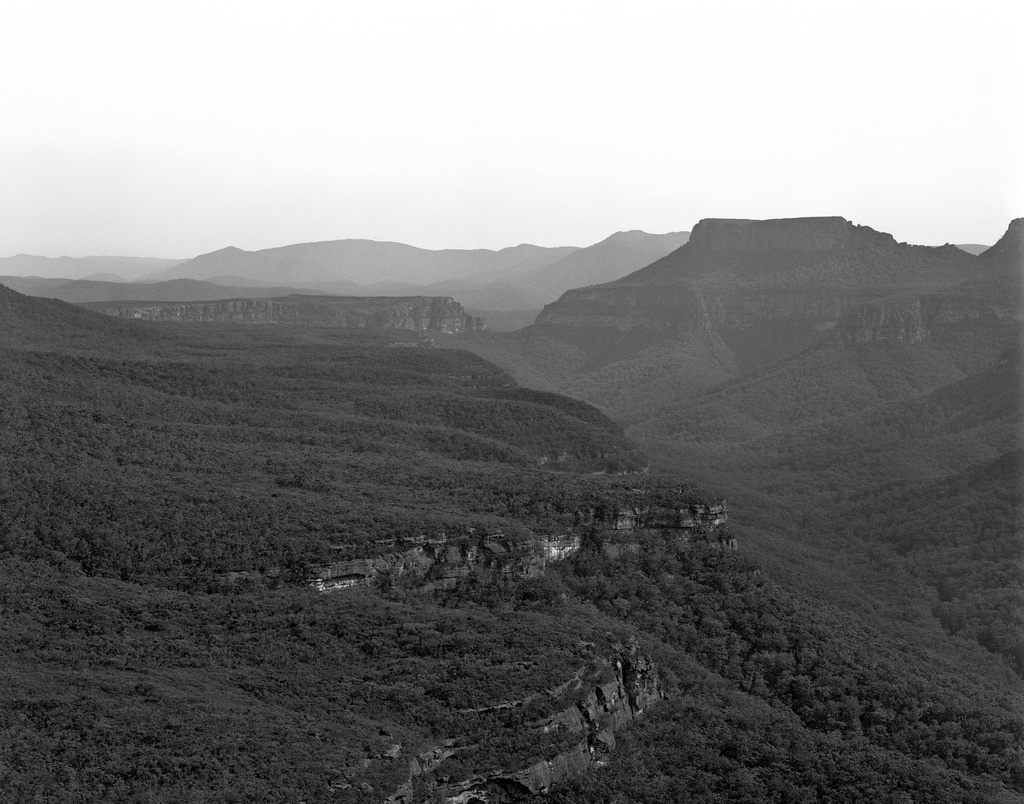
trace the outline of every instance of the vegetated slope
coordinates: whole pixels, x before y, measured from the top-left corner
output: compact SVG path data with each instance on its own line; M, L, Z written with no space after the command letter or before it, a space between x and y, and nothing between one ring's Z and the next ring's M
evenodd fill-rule
M77 308L63 302L47 298L35 299L15 292L0 283L0 348L57 346L73 349L79 344L87 344L95 340L114 351L118 342L146 340L148 335L129 323Z
M832 562L822 556L816 566L792 567L792 582L829 597L845 597L851 605L872 598L908 621L916 619L927 632L945 575L961 573L979 585L962 591L966 597L1000 599L1023 579L1014 568L1021 546L1007 536L1017 531L1021 500L1011 457L1018 449L1021 424L1019 354L992 349L989 367L958 365L946 349L928 343L907 347L821 347L745 380L738 380L676 406L632 432L664 461L661 465L697 474L722 489L731 502L752 511L753 533L736 526L749 548L762 554L776 572L785 574L791 555L817 549L833 554ZM942 507L957 501L959 516L946 520L944 546L901 561L902 530L915 533L931 516L911 526L922 513L920 504L907 505L915 492L932 494L935 488L958 489ZM999 622L1015 616L1004 610L986 624L1002 632ZM974 567L963 564L963 549L973 544ZM989 559L1002 562L999 572L985 572ZM1013 663L1010 640L998 652ZM1003 467L1005 477L981 467Z
M905 522L903 510L869 509L865 501L888 487L951 487L964 477L972 481L957 497L977 510L1009 484L981 466L1011 467L1008 456L1018 449L1021 393L1014 347L1020 335L1023 220L1014 220L1001 240L978 258L956 249L907 246L879 233L835 218L769 222L703 221L683 249L619 282L571 292L545 312L537 326L510 336L475 336L467 345L517 374L598 404L631 428L658 466L705 479L747 514L733 525L745 545L790 584L863 612L898 631L943 644L934 610L942 578L955 570L955 553L938 552L929 562L904 561L890 548L895 537L880 534L879 521ZM978 626L959 633L1004 633L1014 619L976 602L988 594L998 600L1020 578L995 572L988 586L979 565L962 573L978 585L958 592L980 607L963 615ZM1000 561L1011 562L1015 554L1001 538L1012 529L1021 502L1016 490L1008 503L984 515ZM1014 664L1014 640L982 636L983 644ZM948 650L979 650L978 643L949 644Z
M514 773L580 743L570 726L543 730L549 718L578 704L631 638L656 664L665 696L633 730L602 736L608 769L563 786L565 796L639 797L688 787L693 801L780 801L802 796L875 801L879 790L917 800L1008 801L1020 790L1018 697L951 659L937 659L779 587L746 557L650 532L625 549L607 550L598 531L575 558L530 578L482 569L431 593L397 577L377 586L320 596L305 585L309 565L344 556L373 556L395 538L501 532L511 540L572 527L585 504L609 503L645 478L592 472L640 468L638 453L605 416L581 402L518 387L498 368L464 352L403 346L402 333L121 323L2 289L0 447L0 645L8 692L1 707L0 785L12 798L41 800L380 801L406 786L416 802L495 768ZM685 776L667 765L664 739L685 747ZM410 780L410 761L423 772Z
M24 332L58 328L77 349L76 355L25 348L4 350L3 462L12 491L22 503L8 526L30 534L39 549L82 550L99 569L134 576L170 572L203 578L217 572L255 569L290 561L324 562L330 545L373 541L381 528L389 536L467 526L519 527L531 507L535 484L561 482L536 468L543 462L566 473L638 469L640 459L616 425L590 407L569 399L518 388L505 373L466 352L404 347L399 334L353 339L335 330L304 344L301 336L258 328L147 328L97 316L63 304L5 293L5 310L23 308L22 316L5 315L0 326L16 331L23 346L31 341ZM193 541L218 532L227 539L200 546ZM120 337L107 342L104 324Z

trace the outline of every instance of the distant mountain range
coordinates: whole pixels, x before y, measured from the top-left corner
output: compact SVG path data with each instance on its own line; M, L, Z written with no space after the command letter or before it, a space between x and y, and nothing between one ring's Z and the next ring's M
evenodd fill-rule
M189 302L210 301L233 298L270 298L300 293L309 294L311 290L278 286L230 285L191 279L178 279L148 283L87 280L44 279L37 277L0 276L0 284L25 295L54 298L74 304L109 302L141 301L152 302Z
M271 297L311 291L333 295L376 296L451 296L473 310L496 311L538 310L570 288L614 280L646 265L686 243L688 231L660 235L631 231L617 233L592 246L546 248L527 244L500 250L426 250L398 243L363 240L345 240L291 245L251 252L231 247L187 260L150 260L142 258L48 258L23 255L0 259L0 282L24 294L57 298L74 303L112 301L200 301L240 297ZM135 277L135 282L119 281L123 276Z
M34 255L19 254L15 256L0 258L0 275L62 279L95 279L109 281L124 281L171 268L187 260L181 259L170 259L112 256L89 256L81 258L66 257L52 258Z

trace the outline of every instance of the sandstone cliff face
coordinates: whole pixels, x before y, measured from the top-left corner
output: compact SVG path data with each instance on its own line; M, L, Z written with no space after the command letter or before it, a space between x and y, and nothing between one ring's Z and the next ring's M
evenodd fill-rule
M499 535L448 537L381 544L382 553L376 557L352 559L314 568L310 586L323 593L392 582L400 578L413 582L425 590L450 587L477 569L508 577L530 577L542 573L548 563L569 558L582 550L586 534L600 533L601 549L611 557L639 549L638 537L647 532L684 540L703 539L726 549L736 549L735 541L719 532L729 515L723 502L718 504L685 504L677 507L643 504L627 507L582 511L577 516L578 526L568 533L552 535L533 535L525 539L515 540Z
M664 698L655 664L650 657L639 653L635 641L620 647L612 658L601 660L589 673L575 677L559 688L558 697L570 695L576 699L574 703L556 711L533 726L536 731L545 733L558 732L579 736L566 749L518 770L497 769L456 782L439 783L428 777L422 786L429 790L429 798L452 804L509 804L545 794L562 781L603 764L615 746L615 732L628 726ZM429 749L410 763L410 780L386 800L388 804L419 804L413 792L413 779L432 772L447 758L458 752L457 741L449 740L444 745Z
M844 342L852 344L868 344L877 343L906 344L919 342L931 337L967 329L974 330L1016 326L1021 319L1021 285L1015 278L998 278L970 281L941 293L881 300L863 304L845 314L836 328Z
M349 328L427 330L453 334L484 329L483 320L467 315L461 305L449 297L337 297L297 295L274 299L237 299L206 302L153 304L133 303L91 305L92 309L116 317L152 321L252 323L298 323Z
M928 333L922 313L920 300L915 299L906 303L894 305L872 304L864 304L847 314L840 323L839 332L844 341L848 343L914 343L925 339Z

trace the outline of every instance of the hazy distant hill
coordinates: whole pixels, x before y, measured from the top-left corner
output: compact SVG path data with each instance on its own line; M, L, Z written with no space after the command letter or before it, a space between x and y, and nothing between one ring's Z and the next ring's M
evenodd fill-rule
M378 283L372 287L379 292L403 294L441 294L455 297L467 306L486 311L537 311L572 287L605 282L622 277L664 256L685 243L689 236L689 232L678 232L659 235L635 230L627 232L619 232L594 245L573 250L552 264L539 268L523 263L499 271L475 274L426 285Z
M598 243L564 257L552 266L535 272L527 278L537 287L551 294L555 298L571 288L604 283L618 279L663 257L686 243L690 236L689 232L674 232L660 235L634 230L617 233Z
M86 303L111 301L190 302L246 297L251 298L275 297L297 293L311 293L308 289L268 286L234 286L190 279L180 279L157 282L114 282L110 281L41 279L36 277L0 276L0 282L13 290L26 295L58 299L71 303Z
M291 284L345 281L367 284L383 280L416 283L425 283L486 271L495 271L521 264L539 268L564 256L566 249L550 249L526 244L497 251L483 249L469 250L427 250L399 243L364 240L339 240L290 245L251 252L232 247L199 256L187 262L150 274L147 279L193 278L200 279L229 275L255 281Z
M956 244L958 248L975 255L979 255L989 247L988 245L980 244Z
M635 231L618 233L587 248L565 247L551 248L523 245L496 251L482 249L429 251L398 243L355 240L300 244L253 252L228 247L150 275L148 279L183 277L206 280L230 278L239 283L283 283L334 294L367 295L447 295L478 309L509 311L540 308L571 287L603 282L623 276L659 258L686 242L688 232L656 235Z
M0 262L0 281L27 295L54 297L77 303L128 300L187 302L228 298L277 296L310 290L331 295L376 296L450 296L473 309L500 312L532 310L530 317L569 288L619 278L658 259L687 241L688 232L658 235L634 231L620 232L592 246L547 248L525 245L494 251L480 249L431 251L397 243L355 240L300 244L252 252L230 247L186 261L149 260L142 258L96 258L51 260L23 255ZM160 270L142 276L143 282L123 282L121 274L138 275L139 269L160 265ZM123 267L122 274L96 273L99 259L115 261L110 264ZM2 275L5 264L12 276Z
M80 279L99 274L107 274L128 279L135 279L147 274L172 268L185 260L138 257L94 256L75 258L65 256L57 258L21 254L10 257L0 258L0 276L7 275L75 279Z

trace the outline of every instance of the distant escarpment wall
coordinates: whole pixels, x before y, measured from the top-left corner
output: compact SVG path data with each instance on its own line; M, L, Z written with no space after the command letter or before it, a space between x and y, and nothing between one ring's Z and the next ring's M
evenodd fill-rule
M747 328L764 322L787 322L822 331L834 329L846 313L871 299L867 293L826 291L818 287L717 289L703 287L693 282L680 282L669 285L605 285L567 291L559 300L545 307L536 320L537 327L603 328L624 332L647 330L661 333L667 336Z
M566 559L581 551L588 540L611 557L641 550L641 536L655 533L685 543L697 540L728 549L736 549L735 541L721 530L728 517L724 501L717 504L690 504L673 507L646 505L579 512L578 524L571 531L556 535L535 535L513 540L500 534L414 539L378 544L381 553L373 557L351 559L313 568L310 585L319 591L326 592L390 583L402 578L426 590L450 587L477 569L508 577L528 577L541 574L549 563Z
M847 313L840 321L837 329L843 341L850 344L867 344L878 343L907 344L919 342L935 336L971 330L1016 327L1020 324L1020 301L1009 287L1006 293L985 294L952 292L926 295L913 298L890 299L862 304Z
M444 771L444 760L471 751L473 747L451 740L422 752L409 762L409 780L385 800L387 804L418 804L423 801L442 801L448 804L503 804L531 800L538 795L544 795L561 782L593 768L605 765L615 745L615 732L631 724L665 697L655 664L650 657L639 653L635 640L626 646L619 645L611 658L599 658L589 670L581 672L557 688L542 694L564 704L529 727L538 734L560 733L565 737L563 749L521 768L495 769L454 782ZM515 706L521 702L507 702L506 706Z
M740 331L763 324L791 324L821 333L835 332L846 343L916 343L938 333L980 328L1012 326L1020 321L1019 292L986 294L953 290L948 292L880 298L864 292L831 290L813 287L715 290L684 282L671 285L604 285L568 291L556 302L546 307L535 321L538 328L605 329L623 333L647 331L673 337L683 334Z
M131 302L90 304L89 308L110 316L139 320L190 323L208 322L250 324L257 323L298 323L321 326L373 329L432 330L452 334L485 329L484 319L469 316L459 303L448 297L341 297L297 295L273 299L240 299L187 303L157 303Z

